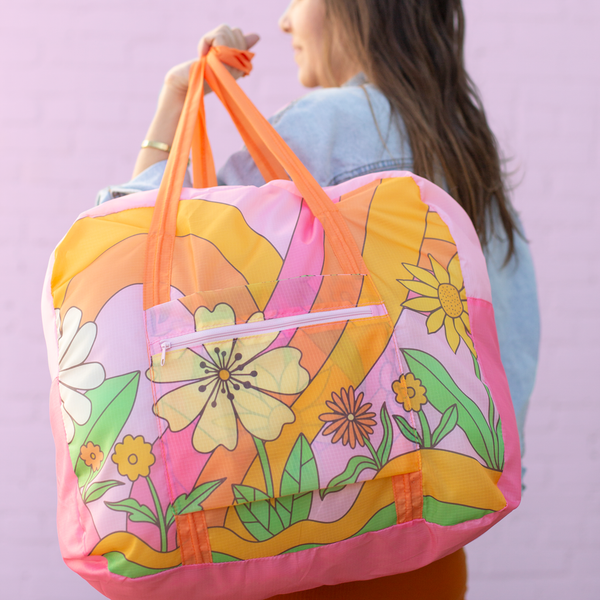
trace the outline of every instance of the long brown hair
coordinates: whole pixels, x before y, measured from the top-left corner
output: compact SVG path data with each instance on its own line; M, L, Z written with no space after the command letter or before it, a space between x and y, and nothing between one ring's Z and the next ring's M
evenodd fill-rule
M464 65L464 16L461 0L324 0L328 22L332 24L333 31L327 47L330 51L334 35L340 41L349 57L360 65L368 80L382 91L391 103L394 114L401 117L412 149L414 173L437 182L442 174L450 193L468 213L484 246L493 232L495 207L508 241L507 260L514 254L514 237L518 232L513 211L507 194L496 140L488 125L481 101Z

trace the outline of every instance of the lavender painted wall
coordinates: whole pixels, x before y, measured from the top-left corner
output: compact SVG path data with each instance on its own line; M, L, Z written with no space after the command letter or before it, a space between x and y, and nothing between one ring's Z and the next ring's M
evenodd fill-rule
M62 565L56 537L53 445L48 422L47 398L49 382L39 316L39 296L47 258L76 215L91 205L100 186L127 180L140 142L153 111L163 75L172 64L193 57L198 36L223 21L262 34L253 74L243 85L263 112L269 114L300 94L288 40L275 28L276 19L287 3L283 0L195 0L8 0L0 4L0 253L4 257L0 320L1 436L0 580L5 598L29 600L90 600L102 597ZM482 93L492 125L518 173L514 201L522 214L537 265L543 320L543 343L538 380L527 425L527 489L521 509L468 549L471 573L470 600L600 598L600 488L597 483L600 464L600 393L593 380L598 358L600 275L599 213L596 177L600 170L600 2L594 0L465 0L468 26L467 64ZM222 112L214 115L211 128L216 158L220 162L240 144Z

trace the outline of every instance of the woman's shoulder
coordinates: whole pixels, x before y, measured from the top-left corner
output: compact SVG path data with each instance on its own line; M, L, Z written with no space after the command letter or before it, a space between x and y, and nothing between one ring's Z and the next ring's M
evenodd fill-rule
M385 96L374 86L366 82L362 76L357 76L341 87L316 90L293 102L268 120L322 186L333 185L360 175L378 171L399 170L409 170L412 166L412 157L409 145L403 133L401 120L392 119L390 104ZM244 184L260 185L262 180L245 149L230 158L219 174L219 180L227 185Z
M333 122L341 121L349 117L358 120L362 119L372 121L374 112L378 119L389 120L390 112L390 105L386 98L376 87L357 77L341 87L324 88L313 91L286 106L272 117L269 121L275 126L284 121L305 119L316 120L326 119L329 125Z

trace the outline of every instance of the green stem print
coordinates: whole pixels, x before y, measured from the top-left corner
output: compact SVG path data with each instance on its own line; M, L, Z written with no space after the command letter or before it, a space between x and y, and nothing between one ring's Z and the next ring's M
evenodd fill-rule
M500 417L496 418L495 406L489 388L483 381L481 375L480 367L477 359L474 356L472 357L476 376L481 381L485 388L488 398L488 421L490 425L492 434L493 456L500 469L503 469L504 465L504 452L503 439L501 433L501 422Z
M81 446L79 460L81 465L79 481L83 478L83 470L84 466L90 469L86 480L81 489L82 499L86 504L97 500L103 496L107 491L116 486L123 485L122 482L112 480L100 482L93 482L104 460L104 454L99 446L90 441L86 445Z
M403 417L399 415L394 415L394 419L402 435L422 449L427 448L434 448L448 435L454 430L457 424L458 414L456 405L449 406L444 412L436 428L432 434L430 423L424 411L423 407L428 404L434 405L429 402L427 389L420 380L415 378L414 374L408 373L392 384L392 388L396 395L396 401L403 406L407 412L416 412L421 426L421 433Z
M265 446L264 441L254 436L253 437L264 476L266 489L266 495L270 498L274 498L274 490L271 469Z
M432 447L431 433L428 421L425 415L423 410L419 410L418 415L422 430L422 441L423 439L422 445L424 448L428 448Z
M377 466L377 470L381 469L382 466L375 450L368 438L367 437L364 441L365 445L368 449L372 456L376 466Z
M88 487L91 482L92 478L94 474L94 471L92 467L90 467L90 471L87 479L85 483L84 484L82 491L82 497L84 498L84 502L87 495Z
M167 552L168 547L167 530L165 516L162 509L161 503L153 483L152 482L149 476L146 478L155 506L158 523L157 523L160 531L161 547L161 552Z
M150 468L155 462L151 444L146 442L142 436L134 438L130 435L126 435L122 443L116 444L112 459L118 466L119 473L134 483L140 477L146 479L154 504L154 511L148 505L142 505L135 499L129 498L116 502L105 502L106 506L112 510L127 513L131 522L150 523L157 526L160 532L160 552L168 552L168 534L170 527L174 524L176 516L203 510L202 503L226 480L224 479L205 483L193 489L190 494L183 494L176 498L174 502L167 505L164 511L157 491L150 477Z

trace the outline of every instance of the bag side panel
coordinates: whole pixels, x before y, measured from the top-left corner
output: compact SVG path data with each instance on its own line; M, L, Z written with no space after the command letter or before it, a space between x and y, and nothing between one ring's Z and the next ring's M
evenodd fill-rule
M61 552L66 563L70 565L86 557L99 540L90 514L83 503L79 492L77 479L74 473L68 451L62 414L58 378L52 382L50 397L50 421L56 449L57 493L57 504L58 534ZM80 562L80 567L85 571L84 563Z

